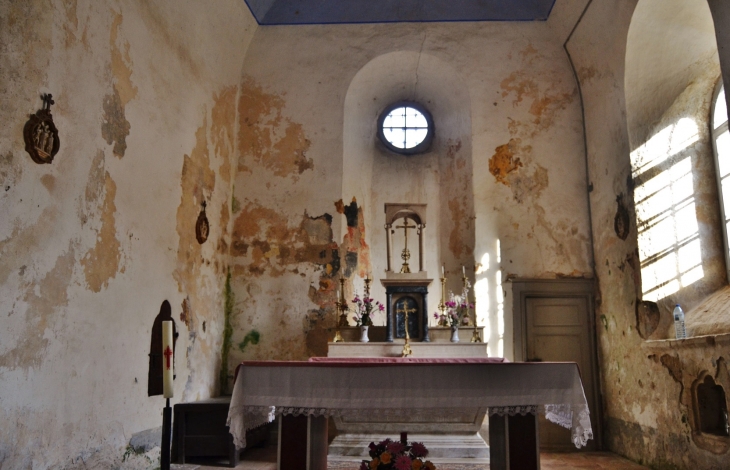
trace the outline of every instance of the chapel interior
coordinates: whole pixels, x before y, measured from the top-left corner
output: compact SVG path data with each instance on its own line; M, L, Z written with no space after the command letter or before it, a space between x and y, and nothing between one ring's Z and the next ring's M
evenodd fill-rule
M373 300L391 299L386 271L400 272L405 248L410 249L410 268L426 287L392 309L412 308L438 341L453 344L434 316L444 291L459 293L467 280L481 343L470 343L474 321L459 330L459 348L510 361L578 361L591 413L593 451L607 451L652 469L730 469L730 286L730 140L727 90L730 85L730 2L719 0L314 1L310 0L0 0L0 351L0 469L156 468L164 401L157 383L161 321L175 323L173 406L232 394L236 366L243 361L307 361L359 343L360 333L349 311L342 326L337 302L363 295L367 282ZM414 103L430 115L431 140L411 154L395 151L382 137L383 112L398 103ZM369 348L386 341L389 312L374 312ZM387 223L388 204L416 206L419 216ZM676 339L675 305L685 312L686 339ZM27 126L50 115L52 122L31 135ZM423 344L423 328L412 338L416 355ZM404 340L395 324L393 343L399 352ZM341 325L345 343L331 343Z

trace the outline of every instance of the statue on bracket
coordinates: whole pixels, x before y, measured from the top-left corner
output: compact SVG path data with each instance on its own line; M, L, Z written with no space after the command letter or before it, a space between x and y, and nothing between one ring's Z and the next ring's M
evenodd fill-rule
M60 148L60 141L58 135L58 130L54 124L50 109L51 105L55 104L51 94L42 94L43 108L38 110L35 115L31 115L24 127L23 133L26 151L28 152L34 162L40 164L51 163Z

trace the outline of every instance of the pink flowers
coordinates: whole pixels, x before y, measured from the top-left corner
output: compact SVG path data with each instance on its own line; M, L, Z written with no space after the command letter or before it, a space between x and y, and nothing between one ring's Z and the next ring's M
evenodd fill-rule
M405 445L400 442L396 441L392 441L394 442L391 442L387 445L386 450L392 454L398 454L402 453L405 449Z
M428 453L428 451L426 447L421 443L417 442L413 442L411 446L411 453L412 453L414 457L425 457Z
M412 445L408 445L405 437L401 436L402 441L394 441L390 439L386 439L377 444L371 443L368 448L371 461L362 461L359 470L436 470L436 467L429 461L422 460L428 453L426 447L421 443L414 442Z
M352 300L352 302L355 306L354 314L353 318L358 326L369 326L373 325L371 316L373 312L374 307L377 307L378 311L384 311L384 306L379 301L375 301L372 297L365 296L361 298L358 294Z
M396 470L411 470L412 460L411 458L405 455L402 455L397 458L395 462L395 466L394 466Z

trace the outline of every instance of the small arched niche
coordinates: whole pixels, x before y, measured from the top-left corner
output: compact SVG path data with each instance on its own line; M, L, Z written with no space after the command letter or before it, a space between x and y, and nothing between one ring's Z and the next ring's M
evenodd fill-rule
M692 437L696 445L701 448L717 454L726 454L730 449L730 432L728 420L728 404L722 378L717 380L708 372L704 370L692 384L693 432ZM721 358L718 362L718 370L723 371L725 364Z
M370 245L371 268L376 279L383 276L387 266L384 203L404 203L427 204L425 217L429 220L424 236L425 253L424 268L430 278L437 278L443 264L451 272L460 271L461 265L473 267L474 231L474 200L472 174L471 105L468 85L447 59L432 54L407 50L386 53L371 60L359 70L350 83L344 103L342 200L348 201L355 197L362 210L367 228L366 241ZM432 117L435 131L429 150L415 155L402 155L389 151L377 137L378 118L387 107L398 102L415 102L427 109ZM373 297L385 297L384 288L377 282L373 284ZM440 294L437 287L429 290L430 303L435 306ZM400 254L402 237L395 237L392 251ZM448 287L458 291L460 284Z

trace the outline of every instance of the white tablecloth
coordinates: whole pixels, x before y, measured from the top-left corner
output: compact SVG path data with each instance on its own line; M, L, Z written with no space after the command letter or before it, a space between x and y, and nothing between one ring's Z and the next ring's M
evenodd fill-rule
M374 363L355 362L244 362L239 366L228 416L230 431L238 447L245 447L245 431L272 421L276 414L331 416L354 413L363 413L399 416L405 410L414 413L463 408L489 407L489 415L543 413L547 419L571 430L572 439L577 448L583 446L593 437L588 408L576 363L486 363L443 360L423 361L418 362Z

